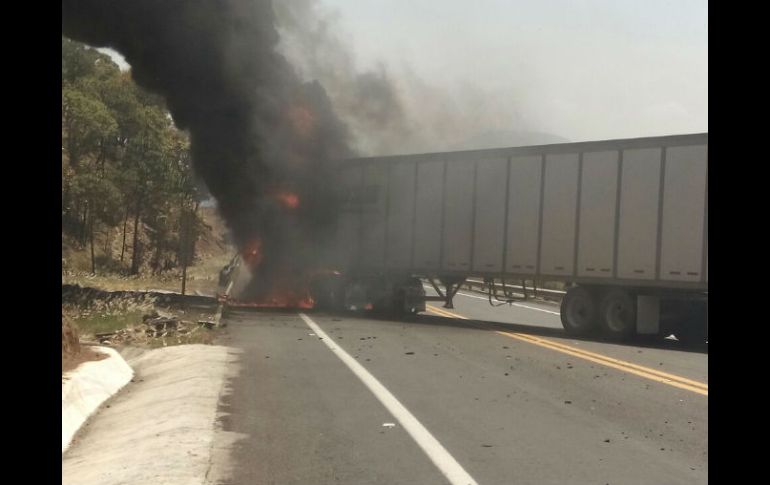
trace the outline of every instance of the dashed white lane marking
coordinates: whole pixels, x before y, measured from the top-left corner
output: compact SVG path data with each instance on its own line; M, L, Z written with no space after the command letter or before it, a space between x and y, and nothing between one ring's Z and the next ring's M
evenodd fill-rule
M557 312L540 308L530 306L518 303L512 303L513 306L515 306L528 309L547 313L555 315L560 316L560 312ZM488 301L488 297L482 297L475 295L468 294L461 292L457 292L457 295L465 296L466 297ZM423 285L428 289L433 289L431 286Z
M358 362L339 346L311 319L303 313L298 313L304 322L320 337L324 343L363 383L375 396L404 428L448 480L453 485L479 485L417 419L397 400L395 396Z

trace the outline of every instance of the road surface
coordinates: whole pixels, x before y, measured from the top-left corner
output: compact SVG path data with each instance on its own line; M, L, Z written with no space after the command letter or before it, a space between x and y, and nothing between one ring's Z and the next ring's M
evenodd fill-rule
M231 450L232 484L441 484L454 483L503 484L707 484L708 434L707 352L685 350L674 340L645 345L630 345L569 338L562 332L556 305L529 302L493 308L480 295L463 292L455 298L455 309L446 310L437 303L429 304L428 311L407 322L362 313L339 315L316 313L233 311L224 319L228 329L221 342L243 349L240 373L229 383L229 394L220 405L223 432L238 432L242 437Z

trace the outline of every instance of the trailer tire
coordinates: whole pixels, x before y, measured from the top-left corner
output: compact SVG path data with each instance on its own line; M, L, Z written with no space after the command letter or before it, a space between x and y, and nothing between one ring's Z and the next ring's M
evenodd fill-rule
M561 306L560 313L562 324L566 332L573 335L586 335L596 330L598 319L596 304L595 292L585 287L577 286L568 289L566 294L562 301Z
M604 332L608 337L616 339L627 339L636 333L636 323L637 311L635 298L628 291L617 288L608 289L603 295L599 307L599 312Z

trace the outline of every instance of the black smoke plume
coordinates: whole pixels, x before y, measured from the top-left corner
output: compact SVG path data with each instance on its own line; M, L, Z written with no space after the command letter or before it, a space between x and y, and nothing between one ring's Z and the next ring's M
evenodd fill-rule
M286 60L275 49L279 39L270 0L62 0L63 35L98 47L111 47L123 55L132 68L132 76L141 87L164 96L176 125L190 134L193 165L218 203L219 209L239 247L245 249L260 239L265 271L287 271L297 266L312 264L314 246L327 236L334 213L329 161L351 155L347 130L335 115L323 87L316 82L303 83ZM279 196L287 191L297 195L300 203L295 209Z

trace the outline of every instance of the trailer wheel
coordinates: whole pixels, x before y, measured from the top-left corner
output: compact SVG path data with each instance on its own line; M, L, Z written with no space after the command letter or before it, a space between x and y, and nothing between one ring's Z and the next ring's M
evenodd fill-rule
M635 298L627 291L622 289L614 288L607 291L602 297L599 310L600 316L605 333L612 338L627 338L634 334L636 330L636 305Z
M560 313L563 326L568 333L575 335L585 335L590 333L596 329L597 325L597 312L594 292L585 287L579 286L568 289L566 294L562 301Z

